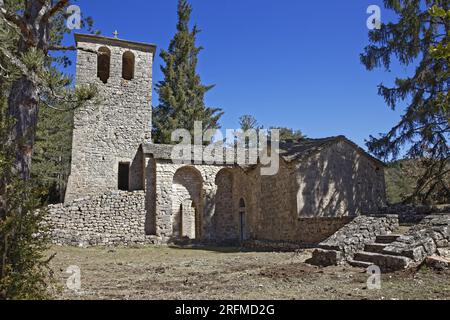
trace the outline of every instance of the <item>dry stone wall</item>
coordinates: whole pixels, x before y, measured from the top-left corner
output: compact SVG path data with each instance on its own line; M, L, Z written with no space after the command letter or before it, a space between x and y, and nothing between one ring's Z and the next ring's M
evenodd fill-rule
M347 260L353 259L355 253L364 249L365 245L375 242L377 235L385 235L393 232L398 229L398 216L394 215L381 215L377 216L357 216L353 221L342 228L324 241L319 243L319 249L314 251L311 263L319 265L335 265L343 263Z
M145 236L145 195L144 191L128 192L119 191L104 194L100 196L90 197L74 201L66 205L61 204L49 206L46 222L51 228L51 238L53 243L60 245L82 246L147 244L154 243L158 243L157 237Z
M425 218L431 215L439 214L443 214L445 213L450 214L450 204L436 205L423 205L401 204L393 204L395 205L384 206L378 209L372 213L385 214L395 214L399 216L400 223L407 223L416 224L421 222Z
M436 214L425 217L421 223L413 227L404 235L399 238L384 249L383 253L394 255L409 257L414 263L420 263L428 256L430 256L436 253L437 249L450 247L450 214Z

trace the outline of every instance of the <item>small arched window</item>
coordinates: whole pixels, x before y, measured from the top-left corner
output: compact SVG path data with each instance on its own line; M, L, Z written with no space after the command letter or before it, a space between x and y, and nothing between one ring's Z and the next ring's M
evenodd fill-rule
M98 50L97 71L97 76L102 82L106 84L110 76L110 69L111 51L106 47L102 47Z
M134 54L132 52L128 51L123 54L122 65L122 78L126 80L131 80L134 78L135 58Z
M245 212L245 206L246 208L245 201L242 197L239 202L239 207L242 211L242 208Z

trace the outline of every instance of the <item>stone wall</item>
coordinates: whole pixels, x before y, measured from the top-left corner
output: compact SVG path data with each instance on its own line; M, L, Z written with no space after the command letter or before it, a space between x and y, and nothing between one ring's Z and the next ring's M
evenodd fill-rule
M393 232L398 229L398 217L395 215L381 215L377 216L358 216L353 221L342 228L327 239L319 243L319 249L315 250L310 263L320 265L333 265L340 264L347 260L353 259L354 254L359 251L363 250L366 244L370 244L374 242L377 235L385 235Z
M156 200L156 235L165 242L173 240L179 236L179 227L185 219L180 218L180 205L185 201L194 202L197 212L195 224L201 229L196 235L196 239L220 243L230 243L249 240L292 242L303 244L312 244L322 241L353 220L353 217L320 217L304 218L298 217L292 200L295 196L294 184L292 182L290 169L283 163L277 176L260 177L258 168L251 170L242 170L241 168L210 165L178 165L164 161L156 160L156 184L155 188Z
M259 226L257 233L257 239L280 241L297 241L299 236L301 236L298 216L296 210L296 182L293 173L293 167L284 161L280 161L278 174L274 176L262 176L260 180L261 182L260 190L261 194L261 212L256 222Z
M296 164L295 171L295 176L297 184L296 198L297 210L298 215L303 217L359 215L365 212L376 210L386 204L386 197L384 171L382 166L366 156L345 141L341 141L323 150L315 155Z
M66 205L61 204L57 205L52 205L48 207L49 213L45 221L51 226L51 238L54 244L80 246L146 244L158 242L155 237L150 237L145 235L145 195L144 191L128 192L119 191L108 193L103 195L77 200Z
M297 193L304 191L298 189L295 177L296 172L294 167L280 160L280 168L277 176L265 176L261 177L261 213L255 223L259 228L256 233L256 239L275 241L285 241L309 244L313 243L317 243L325 239L354 219L348 216L326 217L321 217L320 209L308 217L304 217L298 214L297 201Z
M215 182L217 173L225 167L212 165L190 165L174 164L168 161L162 160L156 160L156 172L155 197L156 208L155 213L155 235L166 242L176 239L178 234L177 230L179 215L179 206L182 201L189 200L194 201L197 211L198 238L204 240L211 240L214 236L212 219L215 211L215 198L217 187ZM188 183L192 176L189 180L183 172L187 170L194 172L196 177L198 177L195 185Z
M263 249L272 248L278 250L290 250L296 248L315 247L320 242L326 239L335 233L335 232L344 227L354 219L354 217L320 218L300 218L296 220L294 224L290 226L290 231L285 238L276 234L260 234L244 243L245 247Z
M77 40L78 49L77 54L76 79L77 85L95 84L99 91L95 101L75 110L74 121L71 174L69 178L66 196L66 202L88 196L97 195L109 191L118 189L118 168L120 162L130 163L130 181L129 190L143 190L143 160L141 155L138 151L140 144L151 140L151 131L152 109L151 111L153 47L149 46L137 47L126 41L116 41L100 37L87 39L83 38ZM97 77L97 62L99 49L106 47L110 50L110 75L106 84ZM122 75L122 55L127 52L131 52L135 57L135 71L133 80L123 80Z
M340 152L332 147L307 161L294 164L281 160L278 173L274 176L253 177L252 195L257 201L258 207L252 211L250 233L252 239L271 241L283 241L307 244L319 243L350 222L366 208L375 208L384 204L384 176L382 168L377 169L375 165L366 157L359 156L352 147L348 149L344 143ZM253 171L258 173L258 168ZM246 174L248 179L251 174Z
M395 214L399 216L399 222L407 224L415 224L419 223L428 216L436 214L440 214L445 213L450 214L450 204L436 205L423 205L401 204L396 204L394 205L385 206L376 210L376 211L371 213L388 214Z
M239 230L234 208L233 203L233 186L235 179L233 171L228 169L225 169L218 172L215 183L217 187L215 201L215 212L220 214L214 214L212 221L215 237L222 239L225 241L233 241L238 238Z
M420 263L428 256L435 254L438 248L445 248L450 247L450 214L434 214L424 218L420 224L414 226L404 235L399 238L394 242L388 245L383 251L383 253L393 255L404 256L410 258L415 264Z

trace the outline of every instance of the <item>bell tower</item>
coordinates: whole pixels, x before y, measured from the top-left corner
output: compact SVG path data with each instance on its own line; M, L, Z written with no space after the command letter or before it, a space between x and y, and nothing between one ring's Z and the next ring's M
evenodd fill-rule
M74 119L71 172L66 193L66 202L83 197L101 194L107 191L122 190L136 190L143 189L142 167L143 161L138 150L140 145L151 140L152 100L152 66L156 49L155 45L100 36L76 34L75 39L77 47L76 85L93 84L98 88L98 96L95 103L91 103L75 110Z

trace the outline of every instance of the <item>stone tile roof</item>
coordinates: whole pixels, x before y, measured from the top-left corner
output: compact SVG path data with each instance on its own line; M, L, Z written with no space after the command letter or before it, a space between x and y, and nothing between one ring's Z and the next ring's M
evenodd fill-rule
M171 160L173 145L147 143L142 144L142 150L144 154L151 155L156 159L167 160Z
M280 142L279 150L278 152L283 159L288 162L304 160L326 148L332 145L340 142L344 142L348 144L354 148L363 155L375 162L381 166L385 165L383 162L367 153L366 151L350 140L344 136L336 136L334 137L330 137L318 139L304 139L292 141L284 141Z
M77 47L79 42L92 42L100 44L117 46L149 52L152 52L154 56L157 48L155 44L133 41L125 40L114 38L97 35L75 33L74 36Z
M341 142L347 143L359 152L380 166L384 166L384 163L369 154L363 149L353 142L344 136L337 136L335 137L330 137L318 139L311 139L291 140L281 141L277 152L286 162L301 161L306 159L334 144ZM152 155L155 159L164 160L172 160L172 155L173 145L159 144L142 144L142 149L145 154ZM198 147L193 147L193 153L196 148L202 152L204 147L200 146Z

